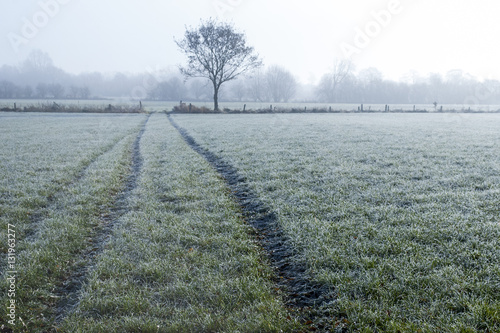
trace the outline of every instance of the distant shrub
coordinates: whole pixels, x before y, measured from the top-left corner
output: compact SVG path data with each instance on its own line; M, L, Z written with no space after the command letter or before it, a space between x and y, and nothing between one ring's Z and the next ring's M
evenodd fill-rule
M34 112L54 112L77 113L139 113L144 111L142 108L136 105L110 105L112 104L104 105L69 105L54 103L40 103L28 105L22 107L10 108L9 107L1 108L0 111Z
M180 103L180 105L173 107L172 111L176 113L216 113L216 112L204 106L200 107L195 106L191 104L187 105L185 104L187 103Z

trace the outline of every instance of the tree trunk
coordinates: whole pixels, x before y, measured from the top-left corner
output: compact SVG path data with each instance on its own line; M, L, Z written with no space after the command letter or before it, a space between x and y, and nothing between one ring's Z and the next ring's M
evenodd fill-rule
M219 109L218 104L218 93L219 89L215 83L214 84L214 110L216 113Z

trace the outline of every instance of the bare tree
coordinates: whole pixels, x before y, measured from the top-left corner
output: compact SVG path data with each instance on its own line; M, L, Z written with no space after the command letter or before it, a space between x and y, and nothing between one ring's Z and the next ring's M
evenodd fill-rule
M27 85L23 88L23 94L24 98L32 98L32 97L34 93L33 88L31 86Z
M277 65L273 65L267 69L265 77L266 84L269 94L273 102L288 102L295 95L297 88L297 82L292 73L282 67Z
M168 83L170 87L170 93L172 97L176 100L181 100L185 97L187 93L187 89L183 81L183 80L176 76L174 76L168 80Z
M266 89L265 78L264 74L259 70L250 78L248 85L248 91L252 99L257 102L263 102L267 100L267 96L268 96Z
M197 29L186 29L185 35L182 40L175 40L178 46L188 59L188 66L179 68L186 78L191 77L200 77L207 78L212 82L214 97L214 110L218 110L218 97L220 88L223 83L234 79L246 72L256 68L260 67L262 63L252 47L247 46L245 35L241 33L237 33L232 25L215 21L211 19L201 24Z
M185 97L187 93L187 89L182 81L179 77L175 76L170 78L166 81L159 82L149 93L149 98L156 100L162 100L177 101L181 100Z
M79 94L82 99L89 99L91 95L91 92L88 86L83 86L85 87L81 87L80 90Z
M170 86L168 82L164 81L159 83L148 93L148 98L154 100L173 100L170 96Z
M9 99L10 98L14 98L16 93L16 87L13 83L9 81L3 80L4 81L0 81L0 97Z
M24 62L23 65L25 71L36 71L43 72L49 69L54 67L54 63L49 54L38 49L32 50Z
M385 95L386 82L384 82L382 73L377 69L372 67L361 70L357 75L358 81L358 87L360 87L362 92L362 98L358 101L363 103L369 101L376 101L385 102L378 100L381 98L384 100L388 100L383 97L384 93Z
M206 100L210 95L211 94L210 89L210 81L206 79L195 79L190 82L189 88L194 98L199 101L202 100Z
M47 84L43 83L38 83L36 87L36 96L39 98L46 98L48 93L48 88Z
M79 94L79 90L80 88L76 86L73 85L69 87L69 91L68 96L70 99L77 99Z
M318 89L318 94L322 97L329 102L337 102L337 91L339 87L346 78L352 73L353 69L353 63L349 60L335 60L332 70L321 78Z
M233 83L230 89L233 95L237 100L241 102L245 96L247 91L246 86L241 80L238 80Z
M442 77L441 74L437 73L431 73L428 78L429 84L429 95L434 101L438 101L442 104L444 86L444 82Z
M65 89L62 85L58 83L53 83L55 84L51 84L47 85L47 91L52 97L56 99L60 99L64 97Z

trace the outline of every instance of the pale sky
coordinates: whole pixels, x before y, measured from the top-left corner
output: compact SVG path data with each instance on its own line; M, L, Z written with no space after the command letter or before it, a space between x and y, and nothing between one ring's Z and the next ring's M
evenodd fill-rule
M459 69L478 78L500 78L500 19L500 2L493 0L302 0L52 0L0 0L0 64L16 65L34 49L40 49L51 56L56 66L72 73L95 71L110 73L119 71L133 73L168 68L173 70L185 61L174 42L174 38L182 38L186 26L197 26L201 20L211 17L232 22L238 30L246 33L248 42L263 58L265 65L279 64L291 71L304 83L316 80L332 67L334 60L351 57L358 70L370 67L377 67L386 78L397 80L412 70L424 75L432 72L444 74L450 70Z

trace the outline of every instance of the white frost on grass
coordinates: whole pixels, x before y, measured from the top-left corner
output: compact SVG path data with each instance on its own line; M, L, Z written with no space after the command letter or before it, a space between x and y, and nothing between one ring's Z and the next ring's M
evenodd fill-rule
M468 115L464 117L448 114L387 114L309 115L175 115L175 121L189 132L197 142L235 166L262 200L277 214L281 225L300 255L296 260L304 261L319 281L333 285L339 293L338 303L334 305L336 311L347 314L353 328L367 328L385 331L488 330L500 330L500 244L499 205L500 197L500 115Z

